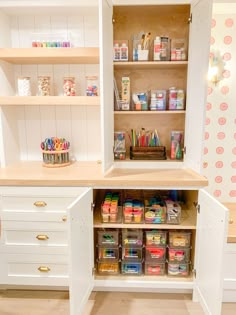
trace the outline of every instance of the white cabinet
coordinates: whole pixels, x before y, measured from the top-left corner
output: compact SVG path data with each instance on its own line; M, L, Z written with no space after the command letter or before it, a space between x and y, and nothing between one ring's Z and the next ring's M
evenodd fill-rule
M0 208L1 226L1 238L0 243L1 263L1 285L5 286L14 285L48 286L61 287L68 287L68 268L69 264L68 241L68 213L67 209L72 202L84 189L80 188L56 187L1 187L0 192L1 204Z
M17 163L23 162L42 161L42 153L40 147L40 143L49 137L65 138L71 143L70 156L73 160L88 161L96 161L101 159L100 97L86 97L86 76L99 75L99 66L98 8L95 1L77 1L39 1L27 1L23 2L13 1L1 1L0 7L1 25L0 56L0 81L1 85L0 100L0 162L2 168ZM68 48L51 48L32 47L32 41L43 37L48 38L69 37L74 47ZM18 96L17 85L17 76L25 76L30 77L32 97ZM51 88L50 96L41 97L37 95L38 76L50 76ZM68 76L75 77L76 89L76 96L70 97L63 97L63 78Z
M198 210L189 212L188 216L193 216L197 221L195 225L184 225L177 226L157 225L152 225L152 228L166 229L187 229L192 231L194 239L192 257L195 257L193 263L195 271L195 276L185 278L176 278L165 276L161 277L149 276L104 276L92 277L94 261L92 248L93 244L92 238L93 232L91 228L92 224L91 201L92 203L92 189L88 190L85 194L79 197L69 209L70 213L70 293L71 315L77 315L82 314L82 309L91 290L115 291L178 292L193 292L193 299L200 302L206 314L220 315L221 311L223 271L223 258L228 220L227 209L215 200L207 193L203 190L195 191L190 189L185 191L188 200L189 210L193 205L194 201L198 203ZM130 228L139 228L144 229L151 226L144 224L129 224ZM112 228L112 224L99 224L94 227L108 228ZM127 227L127 225L116 224L115 228ZM100 194L99 189L93 191L95 196Z
M107 170L111 165L118 168L137 168L168 167L173 168L189 167L199 172L201 171L201 161L203 146L203 136L206 89L206 77L208 66L212 1L168 1L168 3L160 1L106 1L100 0L100 50L101 54L100 71L102 83L101 88L101 94L103 107L102 111L103 139L103 169ZM141 127L153 129L157 129L168 153L170 149L170 130L184 130L184 144L186 151L182 162L170 161L166 163L162 161L141 163L137 161L114 162L113 155L113 131L129 131L133 128L141 129ZM113 46L112 28L114 35L114 40L130 40L129 49L132 51L132 36L142 30L146 32L153 29L154 37L156 32L169 33L176 37L185 35L185 40L188 41L188 61L180 63L176 62L115 62L113 68L111 47ZM116 112L112 109L113 99L113 74L120 81L122 74L130 76L134 92L136 88L140 91L160 87L167 90L171 85L177 85L186 91L186 110L178 113L169 111L157 112ZM141 14L144 23L135 23ZM181 26L177 21L185 19L186 23ZM189 15L181 15L179 10L189 12ZM157 23L165 22L163 29ZM189 30L186 26L190 18ZM129 143L128 136L125 142ZM153 12L157 14L156 20ZM163 14L159 15L158 9ZM132 52L129 60L132 60ZM149 20L148 15L152 14ZM179 27L179 32L175 29ZM140 4L141 8L137 9Z

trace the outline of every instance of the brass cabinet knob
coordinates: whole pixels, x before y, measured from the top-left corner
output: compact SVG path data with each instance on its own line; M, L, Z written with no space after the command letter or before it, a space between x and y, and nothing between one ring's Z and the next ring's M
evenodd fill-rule
M232 218L229 219L229 224L233 224L233 222L234 222Z
M41 272L49 272L50 270L50 268L46 266L41 266L37 269Z
M35 203L34 201L34 206L39 207L46 207L47 205L47 203L43 201L36 201Z
M65 222L67 221L67 216L66 215L62 217L62 221Z
M50 238L46 235L38 235L35 237L39 240L47 240Z

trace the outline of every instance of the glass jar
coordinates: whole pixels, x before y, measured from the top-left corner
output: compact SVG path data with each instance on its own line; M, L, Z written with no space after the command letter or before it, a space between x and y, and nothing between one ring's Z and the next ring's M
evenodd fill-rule
M50 77L48 76L39 76L38 79L38 96L49 96L50 94Z
M17 80L18 96L31 96L31 90L30 77L24 76L19 76Z
M65 96L74 96L76 95L75 84L75 77L64 77L63 88L64 97Z
M98 96L98 77L96 76L86 76L87 84L86 91L86 95L89 96Z

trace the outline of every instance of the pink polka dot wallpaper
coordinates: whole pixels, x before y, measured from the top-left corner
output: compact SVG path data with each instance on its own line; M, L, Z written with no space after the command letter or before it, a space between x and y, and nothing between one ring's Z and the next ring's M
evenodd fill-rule
M206 107L205 134L204 141L203 174L209 179L209 185L207 189L212 195L220 201L227 202L236 202L236 14L214 14L212 19L211 28L211 38L210 42L211 48L211 56L217 50L222 58L223 69L222 67L221 80L216 84L208 82L208 91Z

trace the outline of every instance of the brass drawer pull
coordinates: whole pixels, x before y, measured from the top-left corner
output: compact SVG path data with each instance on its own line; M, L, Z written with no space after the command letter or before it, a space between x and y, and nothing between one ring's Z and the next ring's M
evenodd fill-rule
M41 272L49 272L50 270L50 268L46 266L41 266L37 269Z
M39 207L46 207L47 205L47 203L43 201L36 201L35 203L34 201L34 206Z
M233 224L233 222L234 222L232 218L229 219L229 224Z
M66 215L62 217L62 221L65 222L67 221L67 216Z
M46 235L38 235L35 237L39 240L47 240L50 238Z

